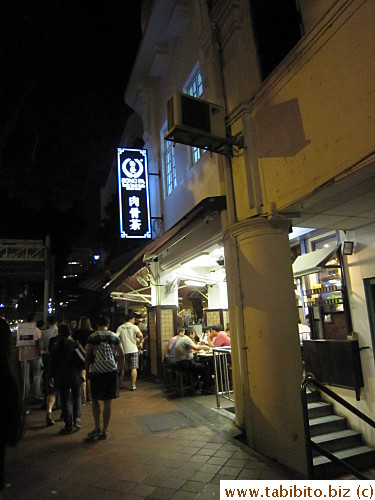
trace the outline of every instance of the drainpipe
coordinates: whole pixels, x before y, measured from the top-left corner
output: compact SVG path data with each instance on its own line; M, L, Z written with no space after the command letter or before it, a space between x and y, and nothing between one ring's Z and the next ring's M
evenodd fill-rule
M232 166L232 162L230 157L224 156L222 160L227 206L227 210L222 215L222 224L225 230L224 235L225 252L227 253L232 266L230 271L232 282L236 282L238 286L234 288L232 283L231 289L231 295L233 299L230 304L230 308L235 317L229 320L235 323L235 331L236 345L232 347L239 362L238 368L234 370L236 417L237 424L244 428L245 420L244 415L249 412L247 401L249 395L246 342L243 315L242 293L238 251L235 237L231 235L230 228L237 223L237 218L233 183ZM214 51L214 67L217 68L217 76L220 87L221 96L224 102L225 116L228 117L228 110L223 67L223 57L220 33L218 26L212 14L211 1L207 0L206 4L211 25L212 43ZM231 135L227 128L227 135Z

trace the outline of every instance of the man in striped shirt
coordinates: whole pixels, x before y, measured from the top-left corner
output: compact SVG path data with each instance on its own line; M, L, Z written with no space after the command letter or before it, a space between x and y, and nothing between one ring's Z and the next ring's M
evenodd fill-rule
M85 361L86 369L86 374L89 374L91 381L92 405L92 410L95 427L93 431L88 434L89 437L104 440L108 438L108 429L111 413L111 400L119 397L119 388L117 368L114 366L109 372L102 372L96 371L95 361L95 357L102 342L108 344L112 352L114 357L120 357L124 355L122 346L119 337L108 329L109 325L109 319L102 316L98 320L98 330L89 336L86 345L86 357ZM100 423L101 408L100 404L101 399L103 402L103 427L101 432Z

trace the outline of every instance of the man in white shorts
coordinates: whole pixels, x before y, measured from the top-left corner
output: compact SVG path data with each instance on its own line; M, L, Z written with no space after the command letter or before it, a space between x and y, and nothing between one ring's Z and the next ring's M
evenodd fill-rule
M137 342L137 337L142 341L143 336L139 328L135 324L135 317L132 313L125 316L125 322L119 326L116 333L119 337L125 353L125 365L131 372L131 391L135 391L136 389L137 371L139 367L139 358Z

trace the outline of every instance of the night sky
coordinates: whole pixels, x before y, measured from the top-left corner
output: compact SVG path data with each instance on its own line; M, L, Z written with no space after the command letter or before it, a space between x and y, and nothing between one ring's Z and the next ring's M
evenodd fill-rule
M55 253L64 252L72 245L94 245L98 243L99 209L99 187L104 182L115 153L129 110L122 99L140 40L140 1L134 0L2 0L0 8L0 61L1 67L0 106L0 238L43 239L50 233Z

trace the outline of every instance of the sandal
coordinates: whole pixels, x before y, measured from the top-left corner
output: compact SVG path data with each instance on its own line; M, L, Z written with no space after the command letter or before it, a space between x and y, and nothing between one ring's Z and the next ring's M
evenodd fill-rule
M94 430L88 433L88 437L97 437L101 435L101 430L99 429L94 429Z

